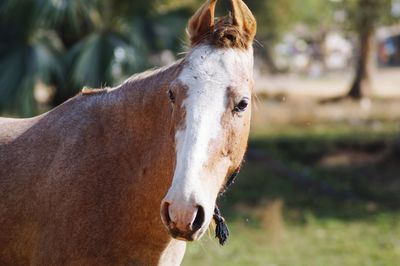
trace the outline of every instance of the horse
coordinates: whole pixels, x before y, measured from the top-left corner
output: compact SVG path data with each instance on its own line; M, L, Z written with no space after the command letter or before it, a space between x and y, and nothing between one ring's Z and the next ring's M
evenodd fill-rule
M250 127L252 93L253 89L253 51L252 44L256 31L256 21L248 7L240 0L231 0L232 12L223 18L215 18L216 0L207 0L189 20L187 30L190 41L190 49L184 57L169 66L135 75L114 88L84 89L77 95L49 112L32 118L20 119L0 118L0 265L179 265L183 258L187 242L201 239L211 222L217 198L229 176L239 167L246 150Z

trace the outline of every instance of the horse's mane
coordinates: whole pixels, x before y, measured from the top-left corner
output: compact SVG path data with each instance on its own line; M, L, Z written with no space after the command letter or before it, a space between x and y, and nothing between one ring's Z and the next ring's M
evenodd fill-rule
M139 73L134 74L123 82L122 84L114 88L105 87L103 88L90 88L85 86L81 91L80 94L85 95L96 95L112 91L119 88L123 87L127 85L130 87L143 87L142 84L146 84L151 86L152 83L160 81L160 77L168 77L171 71L177 69L182 63L183 59L179 59L171 64L157 68L153 68Z
M161 75L162 75L169 70L178 66L182 63L183 59L179 59L179 60L165 66L150 69L143 72L137 73L133 75L123 82L126 83L130 83L141 82L141 81L150 79L155 78Z
M180 70L183 63L184 63L184 59L180 59L168 65L162 67L150 69L140 73L136 73L127 79L119 86L116 88L121 88L125 87L126 88L137 90L137 89L141 90L144 88L151 88L163 86L167 85L168 83L176 77Z

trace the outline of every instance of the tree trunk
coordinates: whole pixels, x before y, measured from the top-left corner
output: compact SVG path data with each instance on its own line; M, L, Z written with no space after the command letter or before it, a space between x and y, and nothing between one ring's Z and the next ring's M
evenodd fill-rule
M349 97L355 99L359 99L371 96L372 89L371 80L371 70L372 66L371 62L373 42L374 36L374 29L367 30L369 31L360 32L359 39L359 51L356 66L355 78L354 79L350 90L348 94Z
M358 35L359 47L357 58L355 76L350 90L347 95L349 97L355 99L359 99L371 96L372 90L371 80L372 64L373 66L372 50L374 46L374 38L376 14L377 5L376 0L359 0L359 18L356 23Z

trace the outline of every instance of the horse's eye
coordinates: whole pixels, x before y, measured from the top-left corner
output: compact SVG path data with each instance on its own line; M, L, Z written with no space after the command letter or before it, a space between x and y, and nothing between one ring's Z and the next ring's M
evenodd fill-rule
M170 90L168 92L169 98L172 103L175 103L175 97L174 93Z
M248 98L244 98L235 106L234 111L237 112L241 112L245 111L249 103L249 99Z

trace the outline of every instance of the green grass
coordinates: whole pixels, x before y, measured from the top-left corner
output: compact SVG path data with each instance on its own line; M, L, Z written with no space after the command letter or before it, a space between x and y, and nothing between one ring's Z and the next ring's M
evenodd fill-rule
M301 225L288 223L284 227L280 237L272 237L273 233L261 228L256 228L243 222L238 221L232 224L231 229L232 236L228 244L224 247L219 247L214 240L207 237L199 243L189 244L188 249L183 265L283 265L317 265L352 265L356 266L363 265L397 265L400 261L400 230L399 215L393 214L380 214L366 220L346 221L338 219L320 219L310 215L306 223Z
M189 244L183 265L341 265L400 265L400 147L398 137L398 125L385 124L378 130L363 128L354 129L345 125L323 125L306 128L291 128L283 133L279 129L269 130L258 130L251 138L247 160L237 181L227 195L221 198L219 204L231 230L231 236L226 246L220 247L212 236L205 236L201 242ZM333 165L323 163L324 159L339 155L356 154L352 157Z

